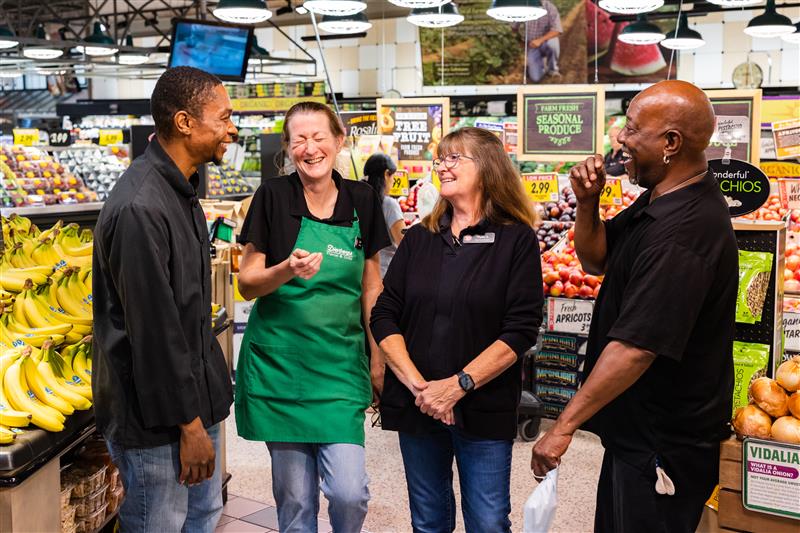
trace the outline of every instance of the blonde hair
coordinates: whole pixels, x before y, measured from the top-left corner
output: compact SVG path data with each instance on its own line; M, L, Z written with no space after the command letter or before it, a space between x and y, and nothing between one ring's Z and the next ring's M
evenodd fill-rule
M291 118L295 115L305 113L321 113L327 118L330 131L336 138L345 137L345 129L341 121L335 112L327 105L313 101L302 101L290 107L285 116L283 129L281 135L281 142L283 153L275 154L274 162L282 174L288 174L290 169L294 171L294 165L291 161L289 165L285 165L285 157L287 157L290 151L289 147L291 134L290 129L290 124Z
M451 153L460 153L474 157L474 162L477 167L482 200L481 205L481 217L487 219L490 223L505 225L519 223L534 227L538 221L538 217L525 191L519 174L498 137L489 131L473 127L465 127L448 134L443 138L438 146L437 154L440 158ZM432 232L438 232L441 218L445 213L452 212L452 206L447 199L440 197L430 214L421 221L422 225Z

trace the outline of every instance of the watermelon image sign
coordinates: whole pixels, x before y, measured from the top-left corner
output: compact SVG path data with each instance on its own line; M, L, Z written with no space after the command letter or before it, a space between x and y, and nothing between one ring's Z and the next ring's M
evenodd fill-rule
M604 111L604 92L600 86L579 86L577 87L560 87L558 92L544 90L540 88L523 88L518 91L518 120L523 139L518 144L517 155L519 161L580 161L602 150L603 115Z
M760 144L761 122L760 116L761 96L761 90L710 90L705 92L711 101L717 120L716 129L709 145L705 152L708 160L725 158L726 150L730 149L729 158L745 161L757 166L760 161Z

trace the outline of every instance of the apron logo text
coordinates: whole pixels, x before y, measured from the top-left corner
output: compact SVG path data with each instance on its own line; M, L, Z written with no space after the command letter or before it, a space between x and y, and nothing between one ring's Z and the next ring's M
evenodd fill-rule
M336 247L328 243L327 247L326 252L328 256L335 257L341 259L352 261L354 255L352 251Z

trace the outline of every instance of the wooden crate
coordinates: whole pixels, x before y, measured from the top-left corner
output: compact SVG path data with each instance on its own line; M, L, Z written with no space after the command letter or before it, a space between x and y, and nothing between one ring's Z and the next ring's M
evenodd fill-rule
M718 521L722 531L729 530L752 533L797 533L800 529L800 522L795 520L752 511L745 509L742 502L742 442L733 437L721 444L720 465L720 484Z

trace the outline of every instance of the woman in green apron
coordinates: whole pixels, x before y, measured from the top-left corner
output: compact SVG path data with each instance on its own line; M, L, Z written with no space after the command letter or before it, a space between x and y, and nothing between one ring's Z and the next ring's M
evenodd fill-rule
M371 383L378 392L382 386L383 362L380 357L367 358L364 326L381 288L378 251L390 244L378 197L367 184L343 179L333 167L344 142L344 129L335 114L325 105L305 101L292 107L286 115L283 136L284 148L297 172L264 182L254 196L239 240L246 245L239 275L239 290L246 299L256 299L241 346L237 368L235 415L240 437L266 442L271 458L273 489L281 532L316 532L320 489L329 502L330 520L335 533L360 532L369 500L364 452L364 418L372 396ZM369 336L372 355L380 353Z

